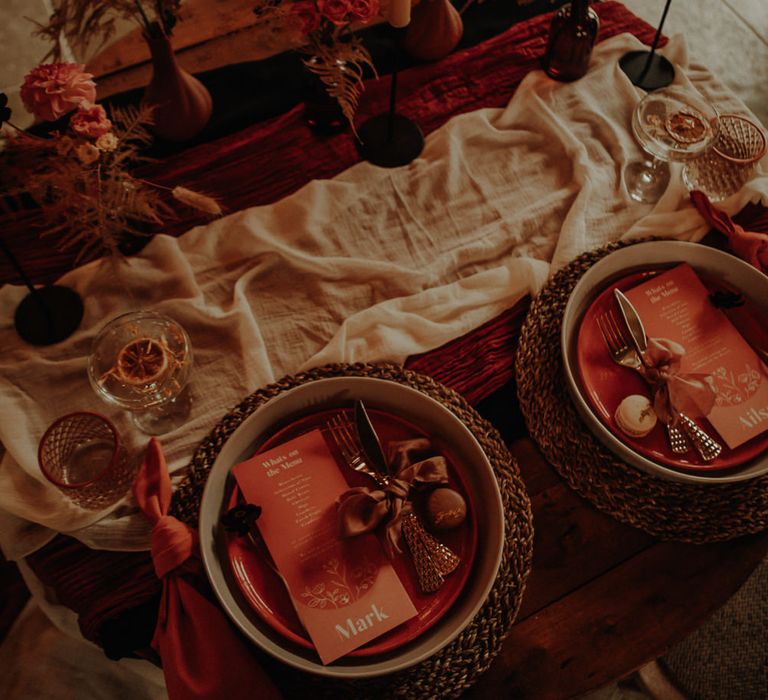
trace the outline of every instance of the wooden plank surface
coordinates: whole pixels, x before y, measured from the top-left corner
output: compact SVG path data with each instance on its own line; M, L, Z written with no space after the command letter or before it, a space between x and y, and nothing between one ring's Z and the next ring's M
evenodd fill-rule
M189 0L181 5L178 21L173 31L172 42L175 49L180 52L218 37L223 37L254 25L257 19L252 10L254 6L254 0ZM103 76L147 62L149 58L147 45L142 36L142 30L138 27L117 39L87 62L88 69L98 76Z
M545 699L574 697L626 676L661 655L686 636L734 594L768 551L768 533L710 545L661 542L600 512L570 490L542 457L530 439L524 438L510 445L532 496L535 534L533 564L518 620L490 668L464 698L508 697Z
M171 40L179 65L193 74L243 62L262 60L279 53L300 47L300 43L284 32L259 22L253 11L254 0L188 0L182 6ZM136 28L118 38L87 62L87 70L96 76L99 100L118 93L145 86L150 82L152 71L148 46L143 38L141 28ZM378 17L370 26L384 21Z

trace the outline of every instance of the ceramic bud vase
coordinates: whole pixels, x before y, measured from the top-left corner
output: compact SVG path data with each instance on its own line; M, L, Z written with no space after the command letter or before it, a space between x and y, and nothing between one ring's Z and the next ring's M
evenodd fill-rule
M210 93L200 81L179 66L168 36L162 30L159 25L153 24L150 32L144 34L151 53L153 73L149 84L146 89L142 102L154 107L152 131L156 136L171 141L180 142L190 140L199 134L207 124L212 112L212 101Z
M438 60L448 55L458 44L463 34L463 22L459 13L449 0L422 0L419 4L413 7L411 21L408 27L403 44L405 51L412 57L419 60L430 61Z

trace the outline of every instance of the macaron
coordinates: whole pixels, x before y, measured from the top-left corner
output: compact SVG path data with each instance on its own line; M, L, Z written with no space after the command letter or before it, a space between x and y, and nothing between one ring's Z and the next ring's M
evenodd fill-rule
M452 529L462 524L466 518L467 510L466 503L462 495L453 489L445 487L440 487L431 492L426 501L425 512L425 519L430 529L438 531Z
M642 395L629 395L622 400L615 412L615 419L618 426L626 435L635 438L646 437L657 424L657 416L648 398Z

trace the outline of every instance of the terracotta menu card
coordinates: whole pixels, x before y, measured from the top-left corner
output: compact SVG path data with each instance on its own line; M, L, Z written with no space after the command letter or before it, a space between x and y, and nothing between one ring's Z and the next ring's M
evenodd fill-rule
M340 541L337 532L336 499L349 488L320 431L314 430L234 466L233 472L247 501L262 506L262 512L257 525L280 573L284 579L295 608L323 663L327 664L388 631L418 613L395 571L386 559L378 539L372 534Z
M671 339L685 348L680 372L709 374L717 392L715 405L707 419L732 450L768 429L768 369L724 314L710 302L708 291L693 269L687 264L681 264L625 293L642 319L647 336Z

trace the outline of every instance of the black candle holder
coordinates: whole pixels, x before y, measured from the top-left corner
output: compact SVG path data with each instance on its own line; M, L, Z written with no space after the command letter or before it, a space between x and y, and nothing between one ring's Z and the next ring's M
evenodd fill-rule
M355 143L360 156L365 160L379 166L390 168L406 165L414 160L422 152L424 145L424 136L418 125L407 117L396 112L396 102L399 53L399 33L392 42L393 52L393 71L391 76L389 109L387 113L372 117L359 127Z
M671 0L667 0L663 12L660 23L656 32L650 51L642 50L629 52L622 57L619 62L620 67L629 78L633 84L645 90L650 91L662 88L672 83L675 76L675 69L671 62L663 56L657 55L656 51Z
M0 248L23 281L29 292L16 309L14 319L15 328L20 337L28 343L41 346L54 344L70 336L78 327L82 319L84 308L80 296L72 289L58 285L49 285L39 288L35 287L15 257L1 239Z

